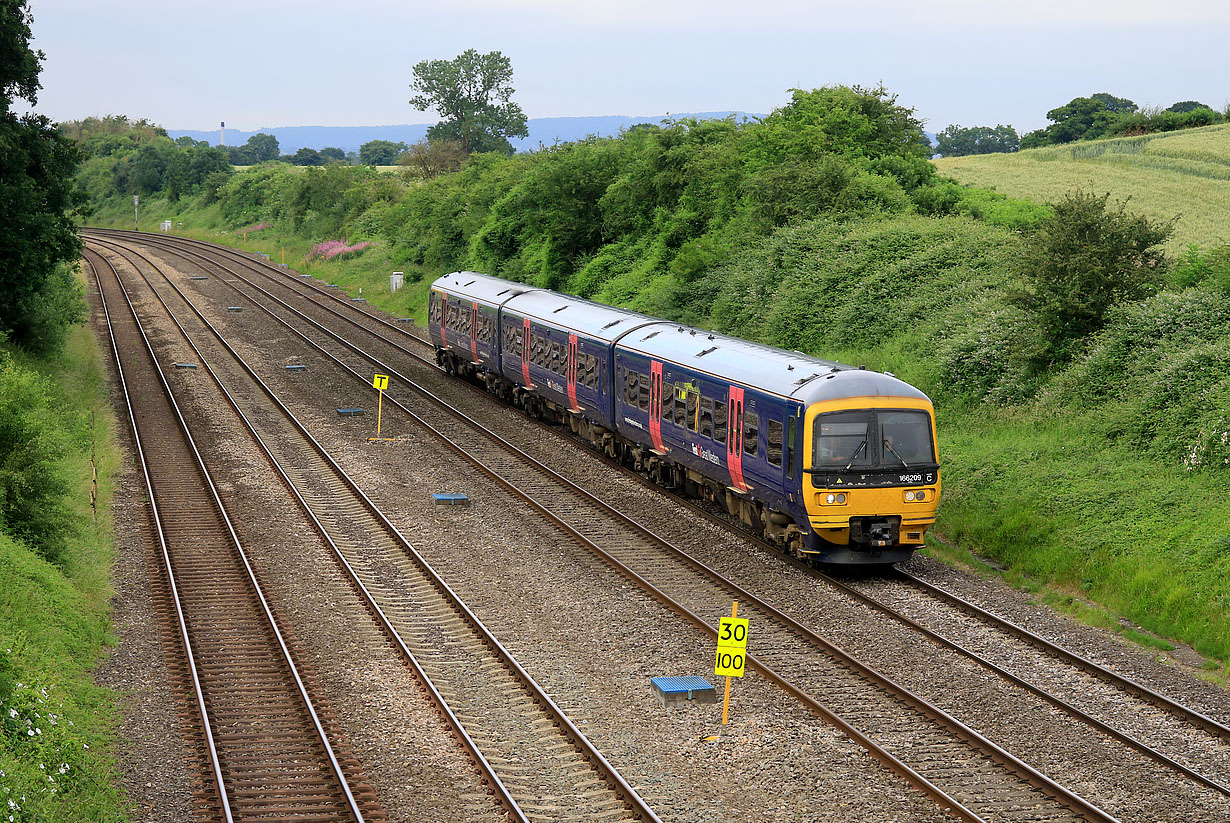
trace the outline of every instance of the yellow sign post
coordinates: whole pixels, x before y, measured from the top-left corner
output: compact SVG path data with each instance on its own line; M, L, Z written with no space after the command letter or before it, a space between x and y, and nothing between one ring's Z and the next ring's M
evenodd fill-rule
M384 391L387 389L389 379L388 375L374 374L373 385L379 392L377 438L380 434L382 417L382 403Z
M748 628L748 620L737 618L737 600L732 605L731 618L724 617L719 620L718 641L715 666L715 675L726 677L722 724L727 726L731 681L731 677L742 677L745 671Z

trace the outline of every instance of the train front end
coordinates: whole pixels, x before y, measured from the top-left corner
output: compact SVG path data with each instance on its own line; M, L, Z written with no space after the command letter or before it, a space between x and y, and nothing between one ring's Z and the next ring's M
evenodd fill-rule
M865 396L826 400L811 404L806 411L804 431L804 471L802 490L812 533L814 557L822 562L850 564L887 564L906 560L923 545L924 533L934 524L941 488L933 405L920 392L915 396Z

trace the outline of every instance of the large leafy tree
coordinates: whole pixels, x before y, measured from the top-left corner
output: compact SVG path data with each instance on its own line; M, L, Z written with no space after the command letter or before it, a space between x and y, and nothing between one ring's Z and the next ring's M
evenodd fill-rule
M359 151L359 160L362 165L393 165L397 163L398 159L409 147L403 142L396 142L376 139L361 145Z
M38 77L44 53L30 49L32 15L25 0L0 0L0 334L8 334L14 341L34 349L58 346L66 326L84 316L84 305L68 265L79 257L82 250L69 213L79 205L72 180L81 157L75 144L62 134L48 118L30 112L20 117L11 110L16 98L37 104Z
M1025 288L1013 293L1013 300L1034 315L1047 342L1042 358L1042 365L1070 360L1080 341L1103 326L1108 311L1118 303L1141 300L1154 292L1171 264L1161 247L1173 231L1173 221L1156 223L1143 216L1127 212L1124 203L1109 205L1109 193L1102 196L1076 191L1053 205L1053 215L1042 222L1036 233L1026 239L1020 269Z
M460 144L466 153L496 151L512 154L513 149L508 137L528 137L526 117L520 106L510 100L513 94L511 61L498 51L481 54L471 48L452 60L421 61L413 68L414 80L410 89L416 93L409 102L419 110L435 109L443 119L428 130L428 141L451 141Z
M947 127L937 134L937 151L946 157L1003 152L1016 152L1020 146L1020 138L1012 126L998 125L994 128L987 126L963 127L954 124Z

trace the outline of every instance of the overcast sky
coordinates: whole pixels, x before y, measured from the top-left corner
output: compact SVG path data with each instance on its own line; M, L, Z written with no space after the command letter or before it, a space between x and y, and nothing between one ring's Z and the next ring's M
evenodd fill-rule
M1104 90L1149 106L1196 98L1219 109L1230 99L1230 4L1216 0L864 0L394 0L31 0L35 45L46 53L37 110L58 121L112 113L147 118L170 129L256 128L295 125L374 125L435 122L434 112L418 112L408 104L413 65L421 60L453 57L468 48L500 51L512 60L516 100L530 118L609 114L644 115L725 110L768 112L786 102L789 89L835 84L886 85L934 131L949 125L1012 124L1022 133L1045 125L1045 112L1076 97Z

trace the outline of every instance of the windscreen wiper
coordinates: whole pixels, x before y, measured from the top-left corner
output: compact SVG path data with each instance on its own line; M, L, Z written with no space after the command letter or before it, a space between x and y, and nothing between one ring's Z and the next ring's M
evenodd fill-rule
M854 462L862 451L867 445L867 439L864 438L854 452L849 463L845 466L844 471L850 471L851 468Z
M888 450L900 460L904 467L910 468L910 464L895 451L892 446L890 441L885 437L883 444Z

